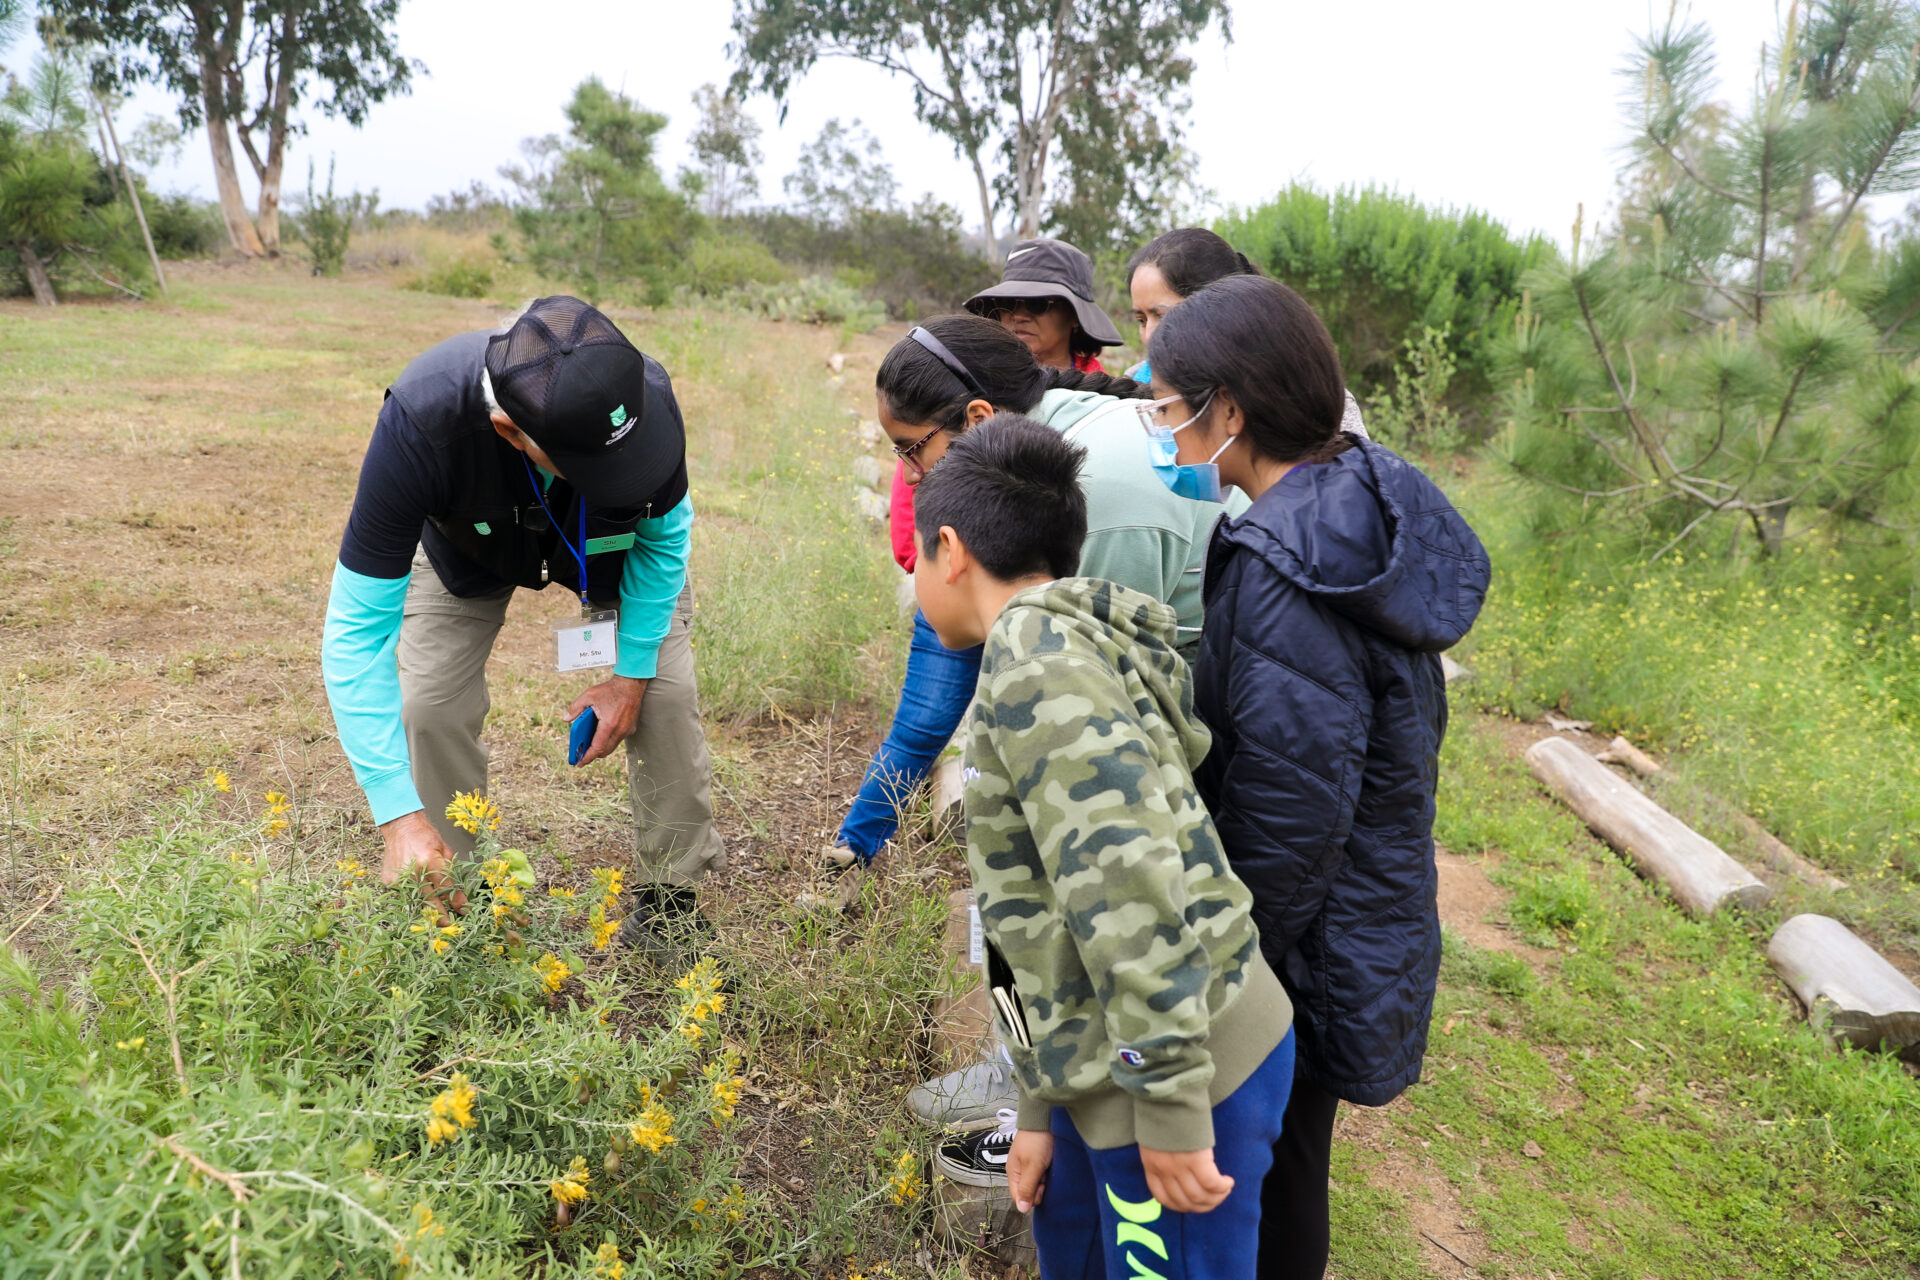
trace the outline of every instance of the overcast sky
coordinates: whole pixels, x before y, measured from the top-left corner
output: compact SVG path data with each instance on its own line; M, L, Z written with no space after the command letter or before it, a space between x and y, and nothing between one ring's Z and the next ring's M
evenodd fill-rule
M1661 0L1593 0L1577 5L1537 0L1374 0L1360 5L1243 0L1235 6L1233 44L1211 30L1198 46L1189 131L1204 182L1225 205L1258 202L1295 177L1323 185L1376 182L1436 203L1478 206L1520 231L1540 230L1564 242L1578 203L1593 213L1610 201L1624 137L1617 72L1635 36L1666 16ZM693 90L728 75L729 0L576 0L547 9L487 0L404 0L399 21L400 48L428 66L412 95L376 107L362 131L316 116L287 168L287 194L304 188L307 157L337 156L339 189L378 187L385 206L413 206L479 178L498 187L497 168L516 157L520 138L563 130L561 106L580 79L594 74L671 118L661 159L668 174L687 161ZM779 199L781 178L828 117L861 118L879 138L909 200L928 190L951 203L977 228L977 203L968 166L914 120L907 84L855 63L827 62L797 85L784 123L766 98L748 104L764 127L763 199ZM1761 44L1777 29L1773 0L1692 0L1691 12L1715 31L1725 97L1745 101ZM213 195L205 137L197 134L157 185ZM151 89L130 104L122 130L170 104Z

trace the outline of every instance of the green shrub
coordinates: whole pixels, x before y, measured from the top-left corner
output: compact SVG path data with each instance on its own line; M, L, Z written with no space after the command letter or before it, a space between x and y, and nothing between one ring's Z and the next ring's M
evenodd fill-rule
M1570 875L1532 877L1520 886L1509 905L1510 918L1535 941L1551 941L1555 934L1580 930L1586 927L1593 912L1593 894L1589 882L1583 878Z
M619 875L604 870L576 897L551 896L522 856L492 844L486 807L469 810L484 839L460 876L473 898L465 917L448 924L413 893L386 891L353 859L318 874L292 864L281 797L260 822L208 787L156 816L155 828L72 888L67 950L81 978L60 983L8 950L0 965L0 1185L9 1265L23 1274L276 1275L481 1275L610 1276L615 1252L637 1275L692 1276L783 1261L794 1246L777 1220L737 1178L741 1154L727 1131L743 1086L721 1028L730 1013L710 961L679 979L638 980L593 946L610 933ZM880 1175L855 1196L871 1203L898 1189Z
M483 298L492 285L494 277L494 264L479 257L461 255L437 263L425 272L410 279L403 286L407 289L459 298Z
M1447 348L1459 371L1449 403L1465 415L1474 416L1490 386L1494 340L1505 337L1520 301L1519 279L1526 270L1556 256L1551 243L1537 234L1520 240L1484 213L1424 206L1412 198L1373 188L1343 188L1331 194L1297 182L1263 205L1231 213L1214 228L1264 270L1297 290L1319 312L1334 337L1350 385L1362 401L1395 388L1403 349L1424 327L1447 333Z
M694 240L679 268L682 296L710 297L753 284L785 285L796 279L795 271L775 258L765 245L746 236L709 230Z
M839 325L853 332L868 332L886 319L885 305L868 297L858 286L832 277L810 276L790 284L750 283L715 297L717 304L760 318L786 322Z
M293 233L308 246L314 275L337 276L342 270L354 225L363 216L372 214L378 198L357 192L344 196L335 195L334 186L334 163L330 158L328 182L324 194L315 191L313 165L310 160L307 190L304 204L292 226Z
M958 212L928 198L908 210L858 210L839 220L806 217L782 210L765 210L731 219L723 224L763 243L778 260L817 274L830 273L850 281L850 272L861 272L861 286L882 301L889 316L904 319L954 310L966 297L997 280L997 272L979 255L962 244Z
M159 196L143 191L144 210L157 252L166 259L198 259L218 256L228 244L228 235L217 205L182 193Z

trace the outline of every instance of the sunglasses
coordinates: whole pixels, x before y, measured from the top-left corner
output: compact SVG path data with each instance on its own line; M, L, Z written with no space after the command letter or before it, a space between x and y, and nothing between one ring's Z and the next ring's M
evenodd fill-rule
M1001 298L984 300L982 313L986 318L1002 323L1012 316L1031 316L1037 318L1068 305L1060 298Z

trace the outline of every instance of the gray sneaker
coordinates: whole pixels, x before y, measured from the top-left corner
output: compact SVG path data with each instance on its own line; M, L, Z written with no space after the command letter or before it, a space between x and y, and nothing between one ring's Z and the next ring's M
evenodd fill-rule
M1017 1108L1018 1096L1010 1061L997 1057L922 1083L909 1092L907 1102L917 1118L930 1125L943 1128L966 1128L994 1118L999 1111Z

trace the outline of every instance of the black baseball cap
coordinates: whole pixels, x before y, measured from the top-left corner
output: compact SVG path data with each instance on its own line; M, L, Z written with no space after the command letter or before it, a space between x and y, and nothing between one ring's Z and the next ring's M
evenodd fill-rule
M579 298L558 295L536 299L505 331L489 339L484 363L498 407L549 456L570 484L593 506L625 511L648 502L683 469L685 433L664 397L648 386L646 358L603 313Z
M1039 238L1020 241L1009 251L1003 270L1003 279L997 284L972 296L964 305L968 311L984 316L995 298L1064 298L1073 308L1081 329L1095 342L1104 346L1121 345L1123 341L1111 319L1093 300L1093 270L1090 258L1075 246L1057 239Z

